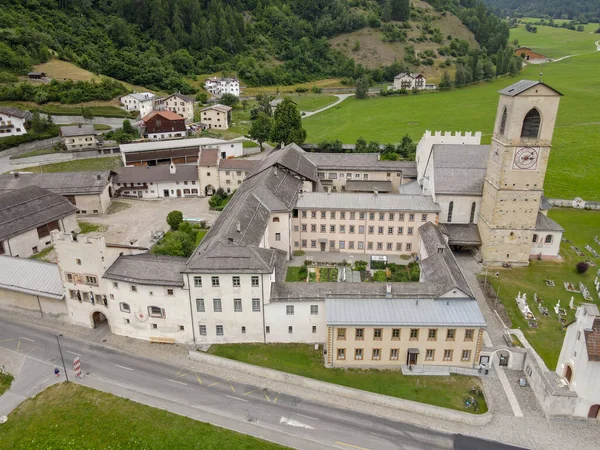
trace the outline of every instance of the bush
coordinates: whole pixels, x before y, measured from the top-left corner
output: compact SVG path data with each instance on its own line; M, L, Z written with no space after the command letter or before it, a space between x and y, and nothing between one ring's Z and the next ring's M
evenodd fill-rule
M311 89L311 90L313 93L318 94L322 93L322 88L317 86L313 86Z
M355 261L354 268L354 270L359 271L365 271L367 267L368 264L367 261L359 260L357 261Z
M387 267L387 263L382 261L373 261L372 259L371 264L371 269L374 270L383 270Z
M304 93L308 91L308 88L304 87L296 87L295 90L297 93Z
M196 95L195 100L202 103L206 103L208 99L208 94L205 92L200 92Z
M385 271L383 270L379 270L374 273L373 278L375 282L386 282L387 280L387 276Z
M578 263L577 262L576 269L579 274L583 274L586 273L589 268L589 264L587 262L583 261Z
M178 229L183 221L183 215L181 211L175 210L168 213L166 220L172 230L174 231Z

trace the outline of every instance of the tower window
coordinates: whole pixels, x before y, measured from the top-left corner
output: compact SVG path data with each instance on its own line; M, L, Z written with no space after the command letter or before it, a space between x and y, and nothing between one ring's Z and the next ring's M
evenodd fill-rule
M525 117L522 128L521 135L522 138L538 138L540 125L541 121L541 117L539 111L534 108L529 111Z
M504 135L506 126L507 116L507 108L505 107L503 111L503 112L500 125L499 133L503 135Z
M470 219L470 223L474 223L475 214L476 210L476 202L472 202L471 208Z
M449 204L447 220L448 223L450 223L452 222L453 206L453 202L452 200Z
M536 243L538 240L538 235L536 234L534 234L532 240L533 243Z

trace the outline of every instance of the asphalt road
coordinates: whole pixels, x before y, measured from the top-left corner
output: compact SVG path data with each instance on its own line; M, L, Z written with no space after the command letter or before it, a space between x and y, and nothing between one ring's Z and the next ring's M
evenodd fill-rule
M295 448L310 449L335 448L350 450L381 449L449 449L464 450L475 449L506 450L515 448L501 444L383 419L369 415L367 404L364 412L355 412L312 402L252 386L235 383L219 378L135 356L121 353L105 347L62 336L60 340L70 379L78 383L156 407ZM0 346L20 353L32 360L45 365L51 374L57 366L63 371L55 335L27 325L0 319ZM80 355L84 378L77 380L72 370L72 360Z

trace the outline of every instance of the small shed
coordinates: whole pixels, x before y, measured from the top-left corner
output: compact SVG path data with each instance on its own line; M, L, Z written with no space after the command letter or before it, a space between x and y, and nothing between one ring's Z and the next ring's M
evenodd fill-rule
M46 76L45 72L29 72L27 75L29 79L39 79L46 78Z

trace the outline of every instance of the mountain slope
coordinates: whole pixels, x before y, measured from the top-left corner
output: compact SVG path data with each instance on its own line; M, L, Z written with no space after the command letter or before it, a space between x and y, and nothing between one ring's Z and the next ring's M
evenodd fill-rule
M502 16L515 15L525 17L536 17L549 16L555 19L574 19L583 16L589 21L598 21L600 17L600 2L597 0L485 0L486 4Z

